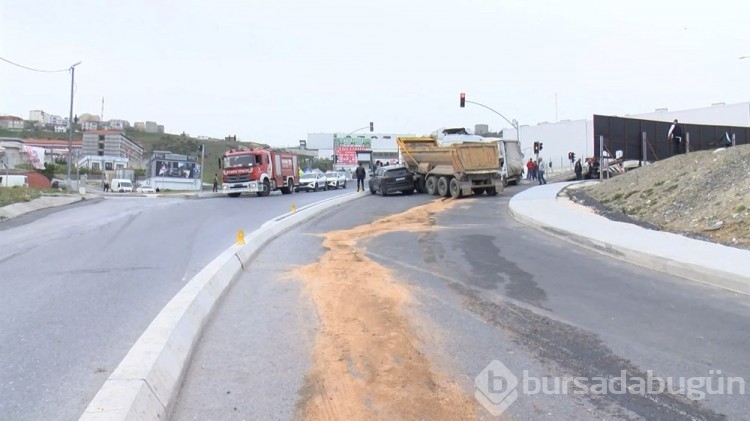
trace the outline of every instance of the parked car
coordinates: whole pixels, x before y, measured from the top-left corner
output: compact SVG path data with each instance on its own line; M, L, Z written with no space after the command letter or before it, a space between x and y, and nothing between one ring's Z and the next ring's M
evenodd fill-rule
M327 181L327 186L329 189L346 188L347 179L346 175L342 172L330 171L325 173Z
M392 165L377 168L375 172L368 182L371 194L379 194L382 196L399 191L407 195L412 194L416 188L413 174L404 165Z
M156 193L156 191L152 186L144 184L137 187L136 192L143 193Z
M315 191L322 190L326 189L327 184L327 180L325 174L321 172L315 172L311 173L306 173L301 176L299 180L299 191Z

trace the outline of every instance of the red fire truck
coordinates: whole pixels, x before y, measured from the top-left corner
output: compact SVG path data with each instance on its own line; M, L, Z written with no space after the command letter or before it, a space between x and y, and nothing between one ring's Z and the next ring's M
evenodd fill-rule
M254 193L258 196L268 196L271 191L279 190L284 194L292 194L298 178L298 156L292 153L245 147L241 147L225 152L220 162L222 169L223 192L232 197L238 197L243 193Z

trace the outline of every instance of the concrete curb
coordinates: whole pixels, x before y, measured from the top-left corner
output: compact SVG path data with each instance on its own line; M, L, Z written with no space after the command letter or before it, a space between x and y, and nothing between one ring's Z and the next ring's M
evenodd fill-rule
M292 213L287 213L267 222L245 238L245 245L235 245L223 252L188 282L178 294L166 305L136 342L84 411L79 421L147 420L168 419L190 361L194 347L200 337L205 322L223 293L267 242L295 226L313 218L321 212L365 196L360 193L350 193L305 206Z
M86 199L86 197L81 195L49 195L37 198L27 202L22 202L16 203L2 207L0 207L0 219L11 219L38 210L56 207L63 206L78 202Z
M644 244L649 241L649 237L655 235L677 247L694 248L701 251L699 259L691 259L689 255L684 258L676 257L673 248L657 252L645 252L632 242L618 241L617 237L605 240L574 232L569 229L542 221L526 214L524 208L514 196L509 203L509 211L512 217L520 222L572 243L615 258L665 273L700 283L725 289L750 296L750 271L743 267L750 258L750 252L726 246L693 239L675 234L650 230L634 225L611 221L599 215L586 216L582 214L581 219L595 217L604 219L612 227L624 226L633 235L637 235ZM552 212L548 205L535 204ZM567 186L561 186L561 190Z

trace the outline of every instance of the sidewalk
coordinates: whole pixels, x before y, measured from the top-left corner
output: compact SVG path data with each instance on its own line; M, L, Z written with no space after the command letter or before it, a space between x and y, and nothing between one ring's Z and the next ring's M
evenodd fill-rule
M510 213L518 221L537 228L555 236L625 261L688 279L745 294L750 294L750 251L693 239L670 233L651 230L627 223L615 222L596 214L592 210L564 198L558 198L558 193L567 186L581 182L566 182L533 187L513 196L509 204Z

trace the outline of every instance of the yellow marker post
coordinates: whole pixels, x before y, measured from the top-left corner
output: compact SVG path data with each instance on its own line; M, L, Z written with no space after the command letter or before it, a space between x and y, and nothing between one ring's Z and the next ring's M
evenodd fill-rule
M291 204L291 213L295 213L297 209L296 205L295 204Z
M241 228L237 233L237 245L244 245L245 243L244 236L244 232Z

